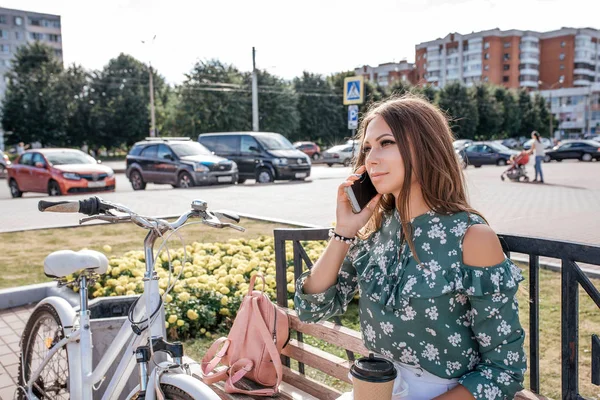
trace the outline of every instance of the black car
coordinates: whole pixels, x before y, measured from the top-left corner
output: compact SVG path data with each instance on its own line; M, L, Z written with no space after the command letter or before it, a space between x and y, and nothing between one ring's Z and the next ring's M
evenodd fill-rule
M544 162L549 162L553 160L560 161L567 159L575 159L585 161L600 160L600 142L589 140L574 140L570 141L566 141L555 147L551 150L546 151Z
M311 162L309 157L301 151L297 149L281 134L264 132L232 132L230 133L209 133L199 135L198 141L216 154L235 161L239 169L239 183L243 183L247 179L254 179L259 183L267 183L276 180L303 180L310 176L311 168Z
M459 155L461 156L465 169L468 165L473 165L478 168L484 165L497 165L502 166L507 165L508 161L512 155L518 154L518 151L512 150L501 144L492 142L476 142L471 145L459 151Z
M219 183L235 183L238 179L238 168L235 162L215 155L199 143L192 141L188 138L146 138L146 140L135 143L126 157L127 168L126 175L130 181L134 190L144 190L147 183L170 184L174 187L186 188L197 185Z

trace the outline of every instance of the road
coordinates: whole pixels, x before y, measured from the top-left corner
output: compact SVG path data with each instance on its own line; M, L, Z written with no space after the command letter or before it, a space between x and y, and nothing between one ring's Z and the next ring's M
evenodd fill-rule
M502 182L499 178L504 167L486 166L477 169L470 167L465 170L470 198L473 206L483 213L497 232L517 234L595 244L600 244L600 231L597 227L600 219L600 162L567 162L543 164L546 184ZM177 215L187 210L192 199L201 199L207 201L212 209L227 209L246 214L300 222L313 225L330 226L335 218L335 198L337 186L350 172L349 168L339 167L313 166L311 181L304 182L279 182L268 185L257 185L251 180L242 185L215 186L186 189L174 189L167 185L149 185L145 191L134 192L123 174L117 174L117 192L100 194L103 198L124 204L142 214L151 215ZM21 199L11 199L5 180L0 180L0 232L42 227L74 225L78 223L78 215L43 213L37 211L37 201L48 197L42 194L27 194ZM70 199L82 199L88 196L67 196ZM529 174L533 174L533 166L529 165Z

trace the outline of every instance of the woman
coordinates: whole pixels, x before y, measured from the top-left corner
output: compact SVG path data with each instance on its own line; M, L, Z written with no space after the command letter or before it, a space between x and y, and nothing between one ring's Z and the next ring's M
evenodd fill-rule
M511 399L521 388L527 360L523 351L524 332L519 322L516 292L522 278L519 269L504 255L496 234L468 203L462 171L452 146L452 135L444 115L428 102L414 97L387 100L372 108L363 120L359 134L361 151L356 163L356 174L368 173L378 193L360 213L354 214L343 189L359 179L353 174L338 187L335 231L329 232L342 240L331 240L312 270L303 274L296 282L295 306L302 321L315 322L343 313L356 292L360 291L359 314L364 344L369 349L393 361L400 374L394 386L395 399ZM400 393L407 383L409 393ZM353 245L346 243L356 237Z
M531 148L528 153L532 155L535 151L535 178L532 182L538 182L538 172L539 174L540 180L539 182L543 184L544 182L542 170L541 166L543 160L545 156L545 150L539 134L537 131L533 131L531 135L533 140Z

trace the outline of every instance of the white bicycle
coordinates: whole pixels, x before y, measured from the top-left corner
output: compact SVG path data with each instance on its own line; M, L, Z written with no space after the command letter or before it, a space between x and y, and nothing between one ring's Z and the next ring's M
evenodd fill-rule
M189 211L172 223L159 219L141 216L124 206L108 202L96 197L81 201L39 202L39 211L66 212L78 212L90 216L81 219L79 224L96 219L112 222L132 222L149 231L144 242L146 271L144 277L144 292L131 306L125 322L95 368L93 368L92 351L93 347L90 312L88 308L88 286L100 275L107 272L108 260L102 253L89 250L76 252L63 250L52 253L44 260L44 271L47 276L59 279L59 284L66 284L65 277L78 273L78 278L73 283L79 286L80 307L78 312L62 297L48 297L37 305L26 325L21 340L21 361L18 392L18 399L59 399L92 400L94 390L104 386L105 375L117 358L122 355L114 374L105 389L101 400L125 399L220 400L218 396L206 385L192 375L190 365L184 363L182 343L168 343L164 337L164 307L159 291L158 276L154 269L154 243L159 238L168 239L165 234L174 233L193 217L201 218L202 223L215 228L228 227L243 231L242 227L221 221L224 217L239 223L239 216L229 213L208 211L206 202L194 200ZM122 397L123 391L137 363L140 383L126 397ZM153 357L155 352L161 352L166 360L156 364Z

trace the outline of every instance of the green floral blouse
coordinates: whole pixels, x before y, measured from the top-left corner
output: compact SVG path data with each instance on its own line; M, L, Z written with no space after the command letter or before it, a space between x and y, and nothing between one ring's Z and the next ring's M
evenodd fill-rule
M479 215L462 212L451 215L443 215L430 212L412 219L414 245L421 264L416 261L407 243L401 244L401 227L399 212L391 212L384 218L381 229L368 238L351 247L339 273L337 283L321 294L305 294L302 286L310 271L306 271L296 282L295 306L302 321L317 322L345 312L357 289L360 293L359 312L363 340L366 348L396 361L416 366L442 378L459 378L459 383L466 387L476 399L511 399L522 389L523 375L526 370L526 356L523 350L524 332L520 324L516 294L519 282L523 280L520 269L508 259L497 265L486 267L471 267L462 262L462 242L467 229L472 225L486 223Z

